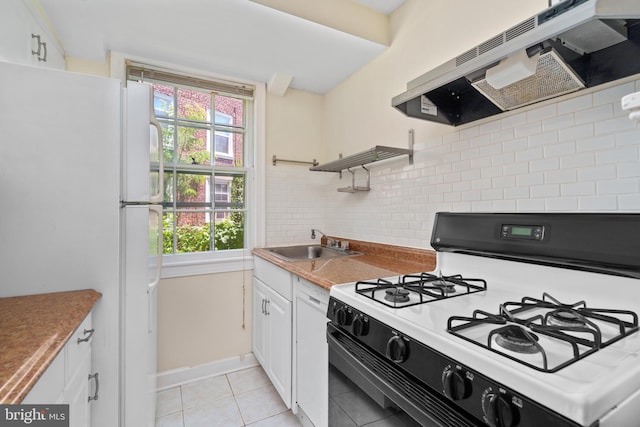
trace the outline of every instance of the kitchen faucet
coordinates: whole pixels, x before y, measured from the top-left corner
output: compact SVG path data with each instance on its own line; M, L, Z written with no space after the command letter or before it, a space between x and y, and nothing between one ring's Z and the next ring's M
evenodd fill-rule
M323 232L317 229L312 229L311 232L311 238L314 239L316 238L316 232L322 235L326 238L327 242L327 247L338 249L346 251L349 247L349 243L337 240L334 239L328 236Z

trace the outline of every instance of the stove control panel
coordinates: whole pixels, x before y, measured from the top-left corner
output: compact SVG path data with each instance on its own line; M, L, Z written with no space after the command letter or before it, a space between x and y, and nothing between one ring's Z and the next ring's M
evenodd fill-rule
M545 227L540 225L523 225L503 224L501 227L501 237L508 239L514 239L535 240L540 241L544 239L545 235Z

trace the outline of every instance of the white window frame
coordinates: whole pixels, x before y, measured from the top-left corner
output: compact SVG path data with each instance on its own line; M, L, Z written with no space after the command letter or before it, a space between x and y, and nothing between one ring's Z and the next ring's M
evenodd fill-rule
M245 135L245 140L251 138L252 143L250 149L245 149L245 165L253 167L247 169L245 194L247 210L245 220L245 231L246 247L242 249L213 252L186 254L163 255L162 278L184 277L196 275L253 270L253 265L251 251L253 247L264 246L266 238L266 150L265 146L266 134L266 83L238 79L223 75L206 72L144 57L112 51L110 57L110 76L119 79L126 86L126 68L128 61L138 62L173 71L206 78L228 80L255 86L252 116L253 125L251 134Z

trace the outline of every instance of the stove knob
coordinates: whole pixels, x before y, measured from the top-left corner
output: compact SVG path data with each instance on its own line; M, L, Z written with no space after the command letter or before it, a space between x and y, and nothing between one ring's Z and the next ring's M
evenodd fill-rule
M363 315L357 315L353 321L352 328L352 332L354 336L366 336L369 331L369 320Z
M339 308L338 308L335 313L335 321L341 326L347 326L351 324L352 320L352 314L347 307L348 306L343 306Z
M450 398L455 401L466 399L471 395L472 389L471 382L466 377L466 373L460 369L455 369L447 368L443 373L442 380L444 393Z
M401 363L407 360L409 351L408 346L404 339L397 335L390 338L387 343L386 350L386 356L391 360L396 363Z
M482 405L486 420L491 427L514 427L518 425L519 420L519 416L517 408L511 404L507 396L497 394L491 391L486 391L484 392Z

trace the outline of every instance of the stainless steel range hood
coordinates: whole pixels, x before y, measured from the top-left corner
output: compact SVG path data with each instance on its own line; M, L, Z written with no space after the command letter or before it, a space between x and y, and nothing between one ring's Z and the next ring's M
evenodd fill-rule
M456 126L468 123L510 110L640 73L640 0L565 0L524 21L440 66L407 83L407 91L393 98L392 105L408 116Z

